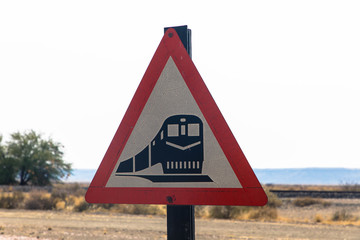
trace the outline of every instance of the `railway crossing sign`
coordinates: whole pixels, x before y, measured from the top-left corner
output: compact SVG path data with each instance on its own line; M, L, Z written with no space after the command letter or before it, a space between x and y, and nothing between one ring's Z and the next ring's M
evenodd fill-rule
M267 197L227 124L195 66L174 29L170 28L166 32L158 47L102 161L86 193L86 201L93 203L113 203L187 205L251 205L255 206L266 205Z

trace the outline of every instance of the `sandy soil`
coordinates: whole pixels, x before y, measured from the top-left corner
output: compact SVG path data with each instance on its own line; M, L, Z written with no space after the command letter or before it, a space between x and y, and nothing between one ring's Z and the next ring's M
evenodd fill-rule
M8 210L0 209L0 239L14 240L57 239L81 240L104 239L166 239L166 217L139 216L118 214L104 214L76 213L48 211ZM331 200L331 205L327 207L320 205L315 205L303 208L294 208L289 198L279 209L280 218L284 222L263 222L220 220L196 219L196 239L265 239L327 239L360 239L360 226L335 224L316 223L313 218L317 215L321 215L324 220L332 215L335 211L344 209L360 217L360 200Z

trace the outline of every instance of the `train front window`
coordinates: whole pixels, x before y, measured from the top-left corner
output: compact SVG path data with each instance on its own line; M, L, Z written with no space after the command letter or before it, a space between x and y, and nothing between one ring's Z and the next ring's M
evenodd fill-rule
M186 133L186 126L185 125L181 125L181 135L185 135Z
M188 136L200 136L200 128L199 124L188 124Z
M168 133L168 137L175 137L179 136L179 125L177 124L169 124L167 128Z

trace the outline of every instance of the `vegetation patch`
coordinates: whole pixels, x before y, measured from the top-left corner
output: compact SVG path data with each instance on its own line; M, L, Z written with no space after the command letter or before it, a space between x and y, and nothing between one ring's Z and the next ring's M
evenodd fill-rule
M4 146L2 143L2 137L0 134L0 184L4 184L9 185L14 184L43 186L50 185L54 182L59 182L61 179L70 175L72 171L71 164L64 162L63 158L62 145L52 140L51 138L45 139L39 134L34 131L23 132L25 133L16 132L10 135L10 140Z
M270 190L265 188L265 192L268 198L268 202L266 206L273 208L277 208L281 206L282 205L282 201L281 199L277 197L277 195L269 191Z
M344 209L342 210L336 211L332 216L332 221L356 221L359 219L353 215L350 213L349 213Z
M323 217L319 214L316 214L314 218L314 220L316 223L320 223L324 221Z
M25 200L24 207L25 209L34 210L52 210L54 206L52 201L50 197L46 194L42 192L36 192L31 192L29 198Z
M136 204L127 204L123 205L115 205L115 211L128 214L143 215L166 215L166 206L164 205L154 205Z
M87 210L91 208L91 204L88 203L84 200L82 201L76 205L75 204L74 210L77 212L82 212Z
M303 198L298 198L293 201L293 205L297 207L305 207L317 204L321 204L322 206L327 207L331 205L329 202L322 199L317 198L305 197Z
M33 188L35 187L27 188L22 192L17 189L21 186L3 186L0 190L0 208L13 209L49 210L82 212L97 213L113 213L130 214L153 215L166 215L166 205L125 204L90 204L86 202L84 197L87 185L73 184L56 184L51 187ZM265 189L268 199L268 204L261 207L235 206L195 206L195 216L199 218L233 219L240 220L271 221L275 220L280 221L285 220L278 213L278 208L285 204L286 209L289 204L296 207L295 212L297 207L304 207L314 205L329 206L330 202L317 198L300 198L293 200L289 199L283 202L274 194ZM321 216L320 211L306 221L310 222L332 224L356 224L360 223L359 218L348 210L337 210L330 216ZM315 211L319 208L314 208Z
M14 209L18 208L22 205L24 198L25 198L23 193L17 191L15 192L2 193L0 196L0 208L10 209Z
M209 208L209 212L208 216L211 218L228 219L240 219L244 220L248 219L253 220L273 220L278 218L277 208L281 206L282 202L276 195L265 189L265 193L267 194L268 200L267 205L260 207L236 206L212 206Z
M251 211L250 212L248 218L252 220L272 220L277 219L278 215L276 208L271 207L267 206L263 206L265 207L255 208Z
M236 219L240 217L242 215L249 212L250 208L251 207L235 206L211 206L209 210L209 216L210 218L227 219Z

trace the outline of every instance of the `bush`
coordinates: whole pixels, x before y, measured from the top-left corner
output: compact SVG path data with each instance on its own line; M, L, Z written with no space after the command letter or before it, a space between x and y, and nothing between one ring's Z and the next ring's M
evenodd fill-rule
M53 199L57 199L65 201L68 194L67 194L65 190L56 188L54 188L51 193L51 198Z
M29 200L28 198L25 202L25 209L34 210L49 210L53 209L54 206L55 208L54 204L51 199L44 194L45 193L37 192L31 192L30 195Z
M278 198L276 194L273 193L266 189L265 188L265 192L268 198L268 202L266 206L273 208L276 208L281 206L282 205L282 201Z
M360 191L360 184L352 182L344 182L346 183L342 183L342 190L347 191Z
M98 207L104 209L108 210L112 209L115 205L116 204L97 204Z
M110 210L113 212L123 213L125 214L146 215L165 215L166 213L166 206L162 205L156 205L134 204L121 204L117 205L113 204L91 204L87 203L84 199L79 200L81 201L75 201L77 202L74 207L74 211L81 212L89 210L95 211L99 211Z
M51 193L51 197L50 198L53 204L53 208L54 208L58 210L65 209L69 204L69 199L68 194L65 189L56 187L58 188L54 188Z
M86 188L82 187L79 183L74 183L72 184L65 184L65 186L68 186L69 194L71 194L78 197L80 196L84 196L86 192Z
M253 208L250 212L248 218L254 220L273 220L277 218L278 216L277 209L267 206L263 206L265 207Z
M13 209L19 208L21 205L24 199L24 194L21 192L15 191L17 192L7 193L3 193L0 197L0 208Z
M196 205L194 210L195 212L195 217L204 218L208 217L208 206L200 205Z
M86 192L85 188L81 187L82 186L78 183L70 183L66 184L56 184L54 188L53 187L52 195L55 197L62 198L60 199L65 200L66 197L71 195L74 196L78 197L80 196L84 196Z
M302 198L297 198L297 199L293 201L293 205L299 207L303 207L310 206L316 204L320 204L326 207L331 205L330 203L321 199L313 198L309 197L306 197Z
M59 210L65 210L66 208L66 203L63 201L57 201L53 203L55 204L54 209Z
M282 202L280 198L275 194L266 189L265 188L265 192L268 198L268 202L267 202L266 206L274 208L280 207L282 204Z
M265 220L276 219L278 215L276 208L282 206L282 201L273 193L272 193L267 189L264 190L268 198L268 204L262 207L233 206L211 206L209 209L209 218L232 219L240 219L240 218L244 219Z
M209 216L210 218L229 219L234 219L241 215L242 214L248 212L250 209L250 207L240 206L211 206L209 212Z
M316 223L317 222L318 223L323 222L323 218L320 214L316 214L314 219Z
M240 219L263 220L272 220L277 218L278 216L277 209L269 206L257 207L235 206L212 206L209 210L209 217L211 218L226 219Z
M343 210L337 211L333 214L332 219L334 221L355 221L358 219L355 217L351 214L347 212L346 211L344 208Z
M84 200L79 203L80 204L75 205L74 210L78 212L82 212L88 210L91 206L92 205L88 203Z
M126 205L119 205L116 207L117 211L123 213L127 214L144 215L165 215L166 213L166 206L159 205L155 205L135 204L128 204Z

